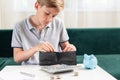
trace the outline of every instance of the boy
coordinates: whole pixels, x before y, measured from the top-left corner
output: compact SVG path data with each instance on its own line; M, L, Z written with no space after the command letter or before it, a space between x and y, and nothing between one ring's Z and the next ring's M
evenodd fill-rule
M13 47L14 55L14 60L17 62L22 62L22 64L39 64L39 51L49 52L64 51L62 52L72 51L76 51L76 47L68 42L69 38L63 23L62 24L61 20L56 17L61 10L63 10L64 6L64 0L37 0L35 4L36 14L31 16L28 18L16 24L14 29L13 32L12 41L11 46Z

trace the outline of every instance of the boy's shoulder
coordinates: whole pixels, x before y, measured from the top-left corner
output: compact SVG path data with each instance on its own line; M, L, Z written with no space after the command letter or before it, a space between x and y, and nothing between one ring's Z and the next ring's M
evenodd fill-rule
M15 24L18 25L25 24L27 20L27 18L24 19L19 21Z
M24 19L16 23L14 26L15 29L19 29L20 30L25 28L26 25L27 27L27 18Z

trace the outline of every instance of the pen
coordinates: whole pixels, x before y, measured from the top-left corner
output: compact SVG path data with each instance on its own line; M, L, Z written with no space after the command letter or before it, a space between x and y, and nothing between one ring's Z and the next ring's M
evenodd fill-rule
M21 74L31 77L35 77L35 75L28 73L24 72L20 72Z

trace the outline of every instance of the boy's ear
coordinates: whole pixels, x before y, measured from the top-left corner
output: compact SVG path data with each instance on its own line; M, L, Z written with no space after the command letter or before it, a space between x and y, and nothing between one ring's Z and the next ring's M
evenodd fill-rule
M38 10L39 4L38 2L35 2L34 8L37 10Z

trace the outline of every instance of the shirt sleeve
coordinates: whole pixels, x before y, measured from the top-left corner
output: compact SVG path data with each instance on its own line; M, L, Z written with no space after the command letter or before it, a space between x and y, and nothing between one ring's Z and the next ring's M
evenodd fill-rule
M14 29L13 30L12 36L11 47L22 47L22 41L20 36L19 25L16 24Z
M60 42L64 42L69 40L69 37L67 31L63 22L62 21L60 27L61 25L61 27L60 40Z

